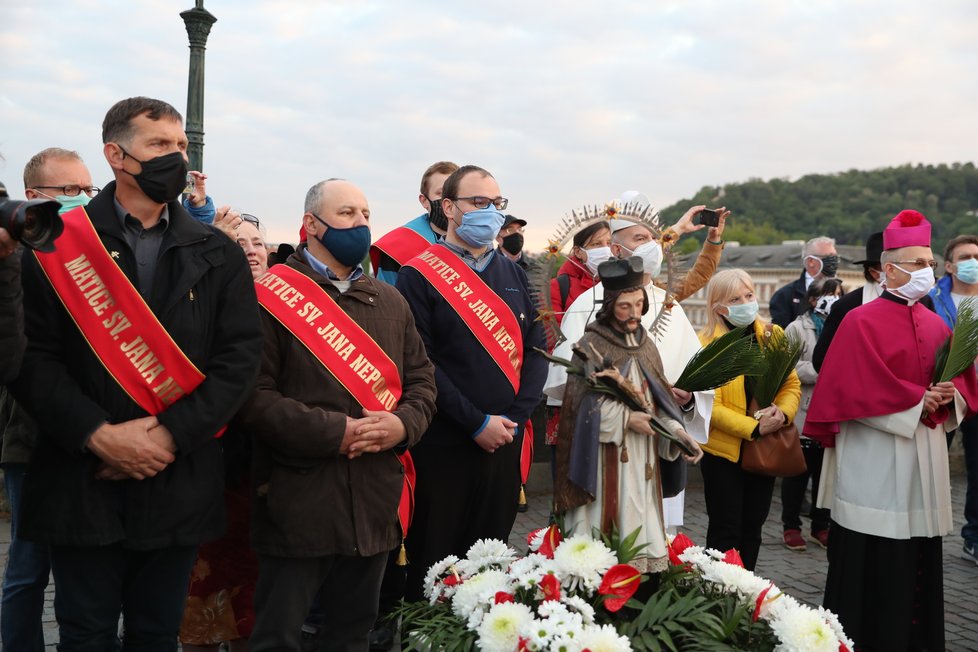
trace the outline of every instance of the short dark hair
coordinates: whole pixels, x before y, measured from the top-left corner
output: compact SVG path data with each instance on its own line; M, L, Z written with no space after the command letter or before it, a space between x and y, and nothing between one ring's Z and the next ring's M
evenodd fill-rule
M157 121L164 118L183 122L182 115L171 105L161 100L140 96L121 100L111 107L105 117L102 127L102 135L103 143L116 142L126 143L130 142L133 135L133 129L132 120L145 113L150 120Z
M428 190L427 186L431 177L436 174L443 174L450 175L460 168L458 165L449 161L439 161L429 166L423 174L420 187L420 193L428 198Z
M479 173L484 177L494 177L490 172L480 167L473 165L465 165L454 171L445 181L443 187L443 198L451 199L453 200L458 198L457 194L461 180L467 175L471 173Z
M604 292L602 299L602 304L595 316L595 320L603 325L610 326L615 319L614 310L615 304L621 295L641 290L643 294L643 306L642 315L647 314L650 304L647 291L644 286L635 286L637 287L625 288L618 290L608 290Z
M955 237L948 241L945 247L943 255L945 262L953 262L952 257L955 248L964 244L971 244L978 245L978 235L963 234Z
M573 246L582 248L592 236L603 230L608 230L610 233L610 224L606 221L601 221L594 224L587 226L576 233L573 238Z
M833 294L837 291L842 291L843 287L842 281L837 278L822 278L814 280L810 285L806 293L806 298L809 302L822 296L829 293Z

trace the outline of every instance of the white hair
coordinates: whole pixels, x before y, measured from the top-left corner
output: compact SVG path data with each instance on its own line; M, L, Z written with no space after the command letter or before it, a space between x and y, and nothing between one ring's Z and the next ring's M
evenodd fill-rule
M802 258L803 262L807 258L812 255L812 251L819 245L823 244L830 245L834 247L836 243L835 239L825 236L819 236L809 240L804 244L802 252Z

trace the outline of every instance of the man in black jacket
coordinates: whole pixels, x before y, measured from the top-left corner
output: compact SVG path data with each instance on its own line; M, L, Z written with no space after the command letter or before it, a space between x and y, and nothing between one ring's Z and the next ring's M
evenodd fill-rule
M14 393L38 422L40 436L25 482L22 536L50 545L57 591L55 607L62 650L114 650L120 609L124 617L124 649L174 650L197 544L220 535L224 528L223 477L220 440L214 438L243 402L255 378L262 344L253 280L240 247L213 228L195 221L180 204L179 195L185 183L187 141L180 114L166 102L139 97L120 101L109 110L103 124L104 154L116 177L86 208L99 242L130 282L108 287L114 297L138 291L159 324L205 379L193 390L150 416L106 369L89 344L95 334L80 331L81 315L69 315L34 255L24 258L25 321L29 342L21 375L13 387ZM134 324L131 333L142 332L145 324Z
M19 256L15 255L16 243L5 229L0 228L0 384L13 380L18 372L26 343L23 327L23 314Z
M803 271L798 279L778 289L769 301L769 309L772 322L784 328L807 310L808 306L806 296L808 286L816 279L826 277L835 277L839 263L834 239L824 236L819 236L808 241L804 244L802 252Z

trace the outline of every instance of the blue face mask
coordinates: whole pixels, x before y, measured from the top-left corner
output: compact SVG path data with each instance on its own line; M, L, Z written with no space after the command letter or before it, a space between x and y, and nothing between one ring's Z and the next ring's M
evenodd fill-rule
M327 231L322 237L316 236L319 241L340 264L349 267L354 267L362 262L368 251L371 243L371 235L369 226L365 225L346 228L338 228L329 225L315 213L311 213L317 220L327 227Z
M956 268L955 277L962 282L971 285L978 283L978 260L974 259L967 259L959 261L955 264Z
M730 305L726 306L729 312L726 318L733 325L739 327L747 326L753 323L758 313L759 308L756 300L748 303Z
M84 192L80 192L75 196L60 195L52 196L40 193L46 197L53 199L61 204L59 211L59 216L79 206L87 206L91 198Z
M485 248L492 245L505 219L502 213L491 205L486 208L463 213L461 224L456 226L455 233L462 240L473 247L480 248Z

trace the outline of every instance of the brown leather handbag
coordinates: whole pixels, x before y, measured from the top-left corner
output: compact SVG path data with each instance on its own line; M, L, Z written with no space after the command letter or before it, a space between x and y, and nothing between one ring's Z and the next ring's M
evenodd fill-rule
M743 470L760 475L779 477L792 477L804 473L807 469L800 442L800 434L792 421L779 430L741 444L741 466ZM758 408L752 400L750 410L752 415Z

